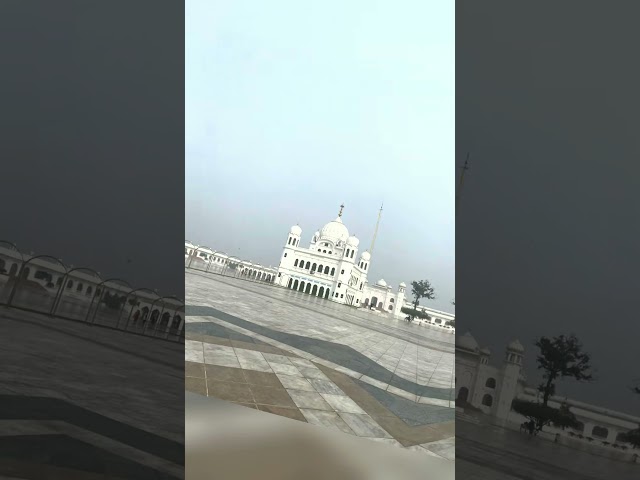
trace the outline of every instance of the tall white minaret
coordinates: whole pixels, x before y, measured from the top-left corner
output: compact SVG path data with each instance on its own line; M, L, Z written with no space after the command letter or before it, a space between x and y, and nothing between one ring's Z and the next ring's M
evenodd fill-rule
M374 233L371 245L369 250L369 254L372 254L375 243L375 242L377 235L380 221L383 208L383 204L379 211L379 213Z

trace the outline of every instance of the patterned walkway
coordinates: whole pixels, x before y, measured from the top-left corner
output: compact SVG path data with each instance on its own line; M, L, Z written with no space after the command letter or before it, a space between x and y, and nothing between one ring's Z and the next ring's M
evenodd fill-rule
M454 460L454 410L449 403L450 390L442 386L417 382L419 356L433 355L438 364L447 355L441 351L423 353L424 348L394 337L348 323L341 324L334 318L322 323L302 334L301 325L279 315L282 306L277 298L254 295L245 289L245 282L239 281L234 286L198 275L186 274L187 320L185 353L186 390L218 398L259 410L442 458ZM386 359L387 366L375 361L370 347L362 345L364 339L373 337L383 354L395 361L394 369ZM256 300L263 302L260 306L252 305L256 315L237 315ZM284 307L295 319L310 314L299 308L297 314L290 304ZM215 302L213 291L227 300ZM229 297L241 303L229 308ZM266 296L272 293L274 287L264 287Z

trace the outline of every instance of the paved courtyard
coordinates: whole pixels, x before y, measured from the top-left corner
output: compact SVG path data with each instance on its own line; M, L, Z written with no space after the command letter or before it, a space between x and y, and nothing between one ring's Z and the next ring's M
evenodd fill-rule
M462 478L473 480L596 480L605 479L628 480L640 478L640 465L617 461L560 445L541 438L521 434L515 431L488 424L477 424L463 420L459 417L456 424L456 436L458 448L456 458L456 475Z
M187 270L185 277L186 311L185 381L187 390L233 402L251 408L431 455L453 460L455 443L453 390L454 368L454 336L446 332L364 312L282 288Z

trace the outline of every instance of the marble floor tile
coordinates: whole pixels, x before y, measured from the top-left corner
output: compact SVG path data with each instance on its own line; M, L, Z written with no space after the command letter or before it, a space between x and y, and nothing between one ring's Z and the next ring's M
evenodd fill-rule
M393 438L383 429L368 415L357 414L351 413L339 412L340 417L344 420L347 425L353 430L355 434L362 437L383 438Z
M336 430L353 435L355 435L353 431L338 414L332 411L328 411L305 409L300 409L309 424L327 427Z
M367 413L360 407L350 398L348 396L344 395L327 394L321 393L321 395L328 404L337 412L341 412L361 414Z
M287 375L276 373L277 376L282 385L287 389L292 389L297 390L308 391L312 392L315 391L314 387L310 381L300 376L295 376Z
M345 395L345 393L337 386L329 380L317 379L309 379L309 382L318 393L324 394Z
M298 390L287 390L289 395L297 406L302 409L308 409L332 411L332 407L325 401L321 395L315 392L311 392Z

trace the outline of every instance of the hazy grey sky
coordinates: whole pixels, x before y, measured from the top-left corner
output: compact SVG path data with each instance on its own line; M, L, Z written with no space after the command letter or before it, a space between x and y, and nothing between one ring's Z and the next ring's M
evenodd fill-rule
M345 204L343 219L350 232L361 239L361 252L370 245L380 204L384 202L384 211L371 263L370 282L383 278L391 285L426 278L433 283L438 299L421 303L453 312L451 300L455 298L454 138L455 132L455 54L453 2L423 1L374 2L350 1L305 2L278 0L272 2L188 0L186 6L185 113L186 184L185 203L186 239L266 265L277 266L290 227L298 222L303 230L302 243L307 245L315 231L337 216L341 202Z
M481 344L491 347L497 364L503 360L506 343L518 337L526 348L525 369L533 385L541 378L536 368L536 337L573 333L581 340L596 369L596 382L581 384L564 379L558 383L557 393L638 415L640 403L628 388L640 375L640 323L637 319L639 257L637 252L640 235L638 187L640 150L637 87L640 83L639 62L628 62L638 48L638 4L628 3L636 12L605 9L600 2L581 2L578 10L573 2L522 3L494 2L491 9L482 2L464 1L457 4L457 111L456 140L460 151L471 151L471 171L466 179L458 219L458 333L469 330Z

